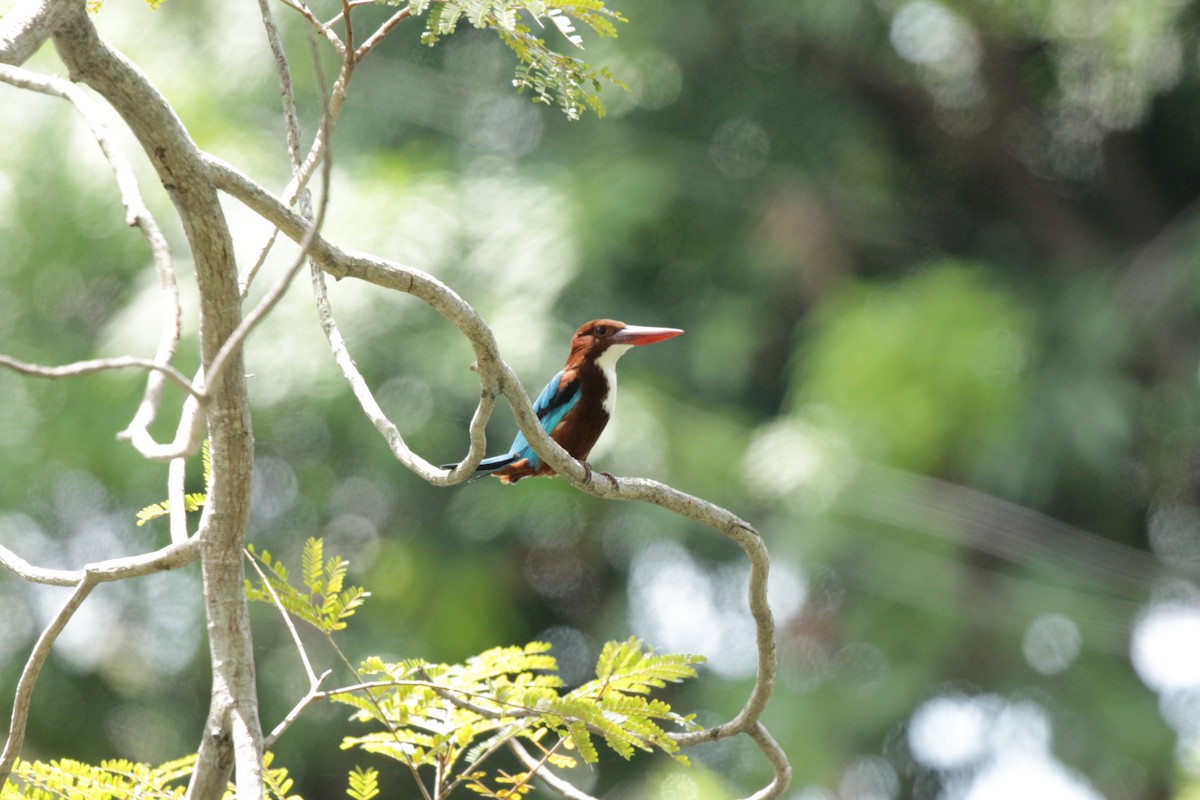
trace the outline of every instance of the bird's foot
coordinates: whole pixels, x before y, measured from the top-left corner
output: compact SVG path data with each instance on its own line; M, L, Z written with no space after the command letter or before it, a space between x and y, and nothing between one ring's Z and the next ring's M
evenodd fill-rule
M579 462L582 464L585 470L585 481L590 480L594 472L589 462L585 461ZM604 471L600 471L599 474L607 478L612 482L614 489L620 489L619 484L616 478L608 472Z

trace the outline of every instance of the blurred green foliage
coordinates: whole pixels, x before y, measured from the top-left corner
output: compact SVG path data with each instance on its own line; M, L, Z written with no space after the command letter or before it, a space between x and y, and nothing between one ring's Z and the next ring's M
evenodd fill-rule
M617 40L586 41L588 63L609 66L631 89L603 93L609 116L575 124L513 92L511 55L490 35L465 28L427 49L417 24L403 25L358 69L338 134L327 236L341 244L410 263L445 279L492 322L505 355L534 390L561 365L572 329L599 315L687 329L687 335L623 359L620 409L592 462L616 474L648 475L730 506L762 529L772 551L783 666L767 722L792 758L798 797L957 797L1004 772L1005 750L967 725L945 739L976 745L964 756L924 748L934 720L975 720L981 730L1010 732L1078 797L1156 798L1195 793L1194 683L1160 693L1132 663L1128 644L1151 600L1194 604L1200 498L1195 478L1199 147L1196 3L1165 0L1010 2L757 0L741 4L667 0L616 9L629 18ZM432 489L399 469L338 378L300 283L248 346L258 453L251 541L292 563L312 535L349 559L347 580L373 595L349 628L349 655L454 662L499 644L551 641L568 686L586 682L602 641L639 635L655 646L710 655L710 667L669 701L707 724L728 718L743 702L749 678L744 654L744 568L734 548L655 509L600 503L551 480ZM159 312L149 253L124 220L108 170L64 103L0 88L11 124L0 127L0 352L45 363L152 350ZM26 757L168 761L194 749L208 700L198 576L187 571L99 589L69 628L37 690ZM0 372L0 541L33 562L68 567L165 543L166 521L136 527L136 510L163 498L165 472L114 441L141 396L138 377L113 374L51 384ZM274 78L253 4L167 4L157 11L106 5L97 24L158 82L200 144L278 187L288 178ZM355 358L412 445L433 462L460 457L477 390L469 349L442 320L412 300L341 281L330 296ZM694 767L606 760L577 780L595 795L720 797L760 785L768 772L751 748L728 742L691 752ZM354 730L337 709L315 707L278 743L277 756L305 797L340 795L351 763L335 744ZM0 687L7 698L39 627L62 593L0 578ZM271 608L253 609L268 725L308 689L290 640ZM304 25L279 5L310 135L318 106ZM165 195L139 158L144 189L187 274L187 251ZM263 231L247 212L228 206L242 261L252 258ZM504 409L490 427L498 448L513 435ZM266 284L291 257L283 246L260 280ZM188 332L194 334L194 291L184 279ZM363 25L394 10L361 6ZM382 785L403 787L406 776L383 769ZM30 66L61 72L49 50ZM203 488L198 459L188 489Z

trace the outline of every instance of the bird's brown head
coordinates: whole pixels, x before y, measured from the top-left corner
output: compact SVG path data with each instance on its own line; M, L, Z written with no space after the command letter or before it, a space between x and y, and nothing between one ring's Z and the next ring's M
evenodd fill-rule
M586 323L578 329L572 341L571 351L572 361L577 357L586 357L597 358L612 345L633 346L650 344L668 339L683 333L681 329L629 325L620 321L609 319L598 319Z

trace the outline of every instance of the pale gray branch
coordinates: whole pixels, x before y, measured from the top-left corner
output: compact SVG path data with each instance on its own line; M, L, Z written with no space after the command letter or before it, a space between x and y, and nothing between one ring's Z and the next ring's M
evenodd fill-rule
M395 13L378 28L355 52L355 60L361 60L367 55L399 24L411 16L411 8L406 6ZM352 2L350 6L356 5Z
M246 556L271 598L273 604L280 613L297 649L310 683L310 695L318 689L318 680L300 636L288 612L255 557L247 551ZM330 671L326 671L321 680L328 675Z
M81 570L53 570L34 566L4 547L0 545L0 564L21 578L32 582L50 585L76 587L72 595L41 634L22 671L15 694L9 732L0 761L0 787L9 776L23 743L33 691L42 668L58 635L95 586L101 583L125 579L182 567L194 561L199 553L197 542L190 540L152 552L89 564Z
M325 697L318 687L332 674L332 670L328 669L311 681L309 691L293 707L268 735L264 736L264 747L270 749L275 743L291 726L307 708Z
M169 529L172 542L178 543L185 541L188 537L185 495L186 459L182 458L177 458L170 461L168 467L168 482Z
M279 80L284 116L288 152L294 175L298 175L301 162L300 147L300 134L293 79L287 55L271 10L270 0L259 0L259 9L267 39L275 64ZM259 250L259 254L240 281L243 298L247 295L254 278L263 265L277 238L278 229L274 228ZM300 209L307 219L312 215L308 205L308 191L299 191ZM315 64L319 75L320 64Z
M58 0L27 0L6 8L0 19L0 63L15 65L23 64L49 39L71 12L70 6Z
M318 236L311 249L315 265L337 277L352 277L421 298L459 328L474 346L481 379L481 403L474 422L485 419L497 394L503 395L511 406L518 426L540 457L568 481L585 492L607 499L635 500L657 505L717 531L740 545L751 565L748 600L756 631L758 658L756 682L744 706L732 720L705 730L674 737L684 747L748 732L757 725L775 685L777 662L775 622L766 596L770 558L760 534L750 524L723 508L656 481L639 478L618 478L617 484L588 471L548 436L534 413L528 397L515 374L501 358L493 334L471 306L446 285L427 273L373 256L344 251ZM477 464L476 457L482 455L482 431L472 431L471 450L467 460L451 473L438 470L410 450L394 425L378 407L329 318L321 311L335 357L369 418L382 433L399 461L433 485L445 485L467 477ZM215 183L279 227L290 238L302 237L305 226L301 217L237 170L213 157L207 159ZM316 272L313 281L320 309L328 303L321 300L324 277Z
M15 694L9 732L4 749L0 756L0 787L5 784L16 761L23 743L33 690L42 667L48 657L54 642L72 616L95 586L95 582L85 575L77 584L74 591L48 626L44 629L31 653L21 674Z
M545 767L545 759L539 760L515 739L509 739L507 743L510 749L525 766L529 770L536 773L541 779L555 791L569 800L597 800L592 796L579 789L569 782L559 777Z
M48 366L32 364L6 355L0 355L0 366L6 367L24 375L49 378L76 377L110 370L134 368L161 373L191 395L199 396L199 392L193 387L186 377L171 365L159 363L149 359L126 356L86 360L59 366Z
M236 782L239 798L259 798L262 794L262 738L259 724L253 648L244 592L244 569L241 559L251 495L253 440L246 383L239 349L228 358L224 374L208 382L204 407L211 445L214 476L199 529L213 684L209 716L189 790L192 800L218 798L223 794L231 760L236 763ZM198 148L173 109L143 72L101 38L79 0L51 0L67 7L64 22L54 29L53 42L73 80L86 82L109 102L138 140L176 208L191 251L199 292L201 365L209 366L241 320L241 300L232 238L215 189L210 182ZM136 431L130 440L141 440Z
M164 307L159 342L153 362L159 365L169 365L175 353L181 334L182 311L170 248L156 221L145 204L132 166L113 140L108 128L86 93L70 82L57 77L41 75L18 67L0 66L0 80L14 86L66 99L70 102L88 126L113 171L126 211L126 223L140 229L150 248L162 288ZM121 438L129 439L134 428L147 429L156 417L166 379L173 379L187 391L193 391L181 375L156 370L150 373L141 405Z
M773 768L775 775L771 783L758 792L750 796L745 800L771 800L782 795L790 783L792 774L791 766L785 753L761 722L757 722L747 730L747 734L752 738L762 751Z

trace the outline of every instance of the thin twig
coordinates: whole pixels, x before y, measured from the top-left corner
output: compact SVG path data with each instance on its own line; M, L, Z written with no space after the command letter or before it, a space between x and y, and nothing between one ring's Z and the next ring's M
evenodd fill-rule
M115 143L108 128L86 93L69 81L57 77L41 75L18 67L0 65L0 80L15 86L62 98L70 102L88 127L113 171L126 211L126 224L138 227L151 250L163 296L163 313L159 340L152 364L169 365L175 354L182 332L182 309L170 248L165 237L143 199L132 165ZM161 400L165 380L183 378L155 369L148 378L142 401L125 433L137 428L147 429L156 417ZM193 391L185 379L180 385L186 391Z
M345 45L332 29L331 25L321 22L306 3L292 0L280 0L284 4L301 15L306 21L332 45L339 54L345 54Z
M762 751L773 768L775 775L771 783L745 800L771 800L782 795L790 783L792 774L791 766L786 755L782 749L760 721L755 723L746 732Z
M0 545L0 565L23 580L38 584L56 586L75 586L84 578L84 570L70 570L46 568L33 565L3 545Z
M655 481L638 478L620 478L614 483L589 472L544 432L518 379L500 357L495 339L476 311L446 285L424 272L372 256L346 252L318 236L311 249L314 266L313 282L322 321L336 359L364 409L400 462L432 484L443 485L463 480L476 464L482 448L473 430L469 458L451 474L437 469L410 450L393 423L382 413L350 357L330 314L320 310L324 279L316 267L337 277L352 277L419 297L453 323L468 337L476 353L481 383L481 400L477 419L490 412L490 404L499 393L507 399L520 429L541 459L577 488L603 499L635 500L657 505L711 528L738 543L751 563L749 603L756 629L758 668L754 686L742 710L730 721L700 732L675 735L681 746L689 746L754 730L774 688L777 659L774 622L766 595L770 559L760 535L751 526L723 508ZM232 167L210 156L206 158L212 179L222 190L236 196L295 240L304 234L305 222L281 202Z
M186 398L181 410L181 417L177 426L175 438L169 443L158 443L144 426L132 426L118 435L117 439L129 441L136 451L148 460L166 463L179 458L187 459L199 452L203 440L206 418L202 413L203 407L198 394L191 394Z
M344 33L345 57L349 60L354 60L356 56L355 49L355 43L353 23L353 19L349 0L342 0L342 17L344 21Z
M596 800L598 799L579 789L569 782L559 777L547 769L542 769L547 757L539 760L530 753L516 739L509 739L508 745L515 755L531 772L535 772L548 785L555 791L570 800Z
M269 750L275 743L291 726L308 707L324 698L318 688L332 673L332 669L327 669L311 683L309 691L293 707L268 735L264 737L264 748Z
M329 172L328 167L324 170L322 200L318 207L317 215L309 226L309 231L300 243L300 250L293 263L272 288L242 320L234 331L225 341L215 357L205 378L207 394L221 377L225 366L231 356L242 344L246 338L275 306L286 292L294 278L307 261L309 249L324 219L328 196L328 178Z
M316 689L318 682L317 677L302 641L294 624L287 610L253 554L246 550L244 552L247 559L261 579L263 585L271 596L273 604L280 613L297 649L299 655L310 683L310 692ZM324 674L328 675L328 671Z
M411 8L406 6L395 13L378 28L355 52L355 58L360 61L366 56L398 25L411 16ZM351 2L351 6L357 5Z
M21 579L38 584L57 586L75 586L88 574L92 574L98 583L108 582L146 575L157 572L176 569L191 563L198 557L198 546L195 537L181 543L175 543L151 552L106 560L85 565L83 569L52 569L33 565L4 546L0 544L0 565Z
M73 593L39 637L22 671L15 694L9 732L0 760L0 787L10 774L23 744L34 687L55 640L94 587L99 584L181 567L194 561L199 556L199 548L195 539L179 544L174 544L154 552L89 564L81 570L51 570L32 566L6 548L0 546L0 564L25 580L44 584L76 587Z
M0 355L0 365L24 375L56 379L57 378L75 377L92 374L103 371L134 368L160 373L191 395L200 396L189 380L173 366L148 359L129 356L85 360L59 366L48 366L33 364L5 355Z
M40 636L28 659L19 679L14 699L9 732L3 751L0 755L0 786L4 785L11 772L23 744L32 695L37 679L55 640L94 587L96 582L86 574L78 583L69 598Z

